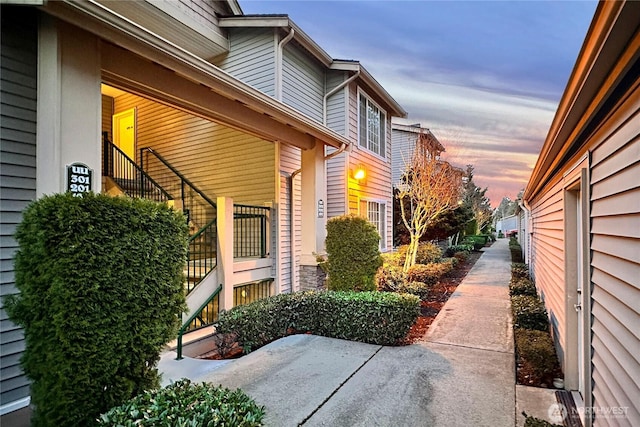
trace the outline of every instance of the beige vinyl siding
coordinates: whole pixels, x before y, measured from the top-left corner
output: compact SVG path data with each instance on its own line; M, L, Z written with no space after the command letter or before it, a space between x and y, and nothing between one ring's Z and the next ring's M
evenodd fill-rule
M301 177L298 173L293 181L293 191L294 217L292 222L289 198L289 176L301 167L301 154L300 149L280 143L280 185L279 204L280 236L279 258L280 270L280 292L286 293L298 290L299 286L299 263L302 245L300 232L301 226ZM292 251L291 240L292 226L294 234L293 254L294 268L294 275L292 280L291 271Z
M531 259L532 271L536 284L548 310L553 331L558 343L566 343L565 300L564 234L563 205L563 191L562 182L559 182L546 192L544 197L532 204L532 233L531 242L532 248ZM562 364L564 362L563 354L559 354L559 358ZM563 353L564 348L558 347L559 353Z
M144 147L151 147L165 158L209 197L214 198L219 196L232 197L235 203L262 205L275 199L275 146L271 143L224 126L138 96L128 94L115 98L115 113L132 108L137 108L137 149Z
M104 95L102 95L101 128L103 132L108 132L108 139L113 142L112 127L112 117L114 113L114 98Z
M591 157L591 193L592 307L593 393L595 407L627 407L627 418L609 420L605 417L596 417L596 425L640 426L640 280L640 179L640 129L639 96L628 100L604 126L597 146L593 149Z
M361 147L356 142L358 133L358 104L357 89L355 85L351 85L350 92L350 127L353 144L352 150L348 155L348 169L353 169L362 164L366 169L366 177L363 183L359 183L350 176L348 178L348 203L349 213L360 214L360 200L365 199L385 202L387 206L385 211L386 217L386 248L392 248L392 208L391 159L391 124L389 116L386 112L386 127L385 159Z
M0 296L16 294L13 259L18 246L13 236L17 226L22 221L22 213L29 203L36 199L36 123L38 38L37 33L37 17L34 10L3 5L0 41L1 45L0 92L1 101L0 112L0 216L2 220L0 227ZM4 309L0 307L0 407L25 398L29 396L29 381L23 373L19 361L25 348L23 330L10 321Z
M316 121L322 123L323 117L324 73L321 65L304 52L293 43L290 43L285 46L283 54L282 71L282 101Z
M347 117L346 113L347 105L347 98L348 88L344 88L339 90L327 99L327 120L326 124L329 128L342 135L347 136L346 130L347 128ZM347 76L345 72L335 72L329 71L326 76L326 92L329 92L344 82Z
M270 96L275 97L275 52L276 44L273 30L264 28L234 28L229 30L230 51L217 65L221 68L240 80L252 86Z
M217 32L222 34L218 27L218 20L216 14L228 14L229 12L224 6L224 2L205 0L170 0L180 9L197 22L208 28L217 30Z

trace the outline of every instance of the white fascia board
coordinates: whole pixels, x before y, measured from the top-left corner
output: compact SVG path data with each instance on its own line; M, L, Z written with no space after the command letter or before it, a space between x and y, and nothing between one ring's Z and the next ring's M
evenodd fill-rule
M350 141L343 136L283 103L278 101L232 76L206 60L180 47L132 21L116 13L105 6L94 1L80 2L66 0L47 3L43 10L59 18L95 34L104 39L168 68L174 67L176 73L207 86L224 97L240 102L250 108L315 138L327 145L337 148Z

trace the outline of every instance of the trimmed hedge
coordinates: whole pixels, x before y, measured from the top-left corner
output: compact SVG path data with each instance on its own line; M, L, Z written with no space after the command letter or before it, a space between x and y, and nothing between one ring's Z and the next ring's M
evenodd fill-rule
M309 332L317 335L382 345L392 345L405 336L419 314L419 299L413 295L384 292L367 292L307 291L288 294L281 294L241 306L237 306L228 311L221 313L217 328L220 333L235 333L245 352L249 352L279 338L298 332Z
M511 296L522 295L527 295L537 297L537 292L535 284L531 280L524 278L518 278L516 277L511 280L509 287L509 291Z
M378 268L383 264L379 249L379 241L380 237L375 227L362 217L351 215L347 215L332 218L326 222L327 234L326 240L328 279L328 289L336 291L375 291L375 283L374 278Z
M192 384L190 380L185 378L159 390L146 391L125 403L110 410L98 419L98 425L116 427L154 426L161 427L188 426L198 426L221 427L226 426L249 427L257 427L262 425L262 420L265 414L264 407L258 406L252 399L239 389L234 391L225 388L204 383L200 384Z
M543 377L554 372L558 364L553 341L549 333L538 330L516 329L514 333L515 337L516 347L518 355L527 366L539 377Z
M183 270L186 259L188 228L184 216L165 205L143 200L89 194L79 198L66 194L43 197L27 207L15 234L19 247L15 258L16 286L20 293L5 299L5 307L11 319L25 330L26 348L21 361L25 373L32 380L31 400L35 408L31 422L37 426L93 426L99 414L147 389L157 387L159 382L156 366L161 348L177 333L180 313L186 308L183 284Z
M549 332L549 322L546 310L542 301L538 298L534 296L524 295L516 295L511 298L514 328L519 328Z

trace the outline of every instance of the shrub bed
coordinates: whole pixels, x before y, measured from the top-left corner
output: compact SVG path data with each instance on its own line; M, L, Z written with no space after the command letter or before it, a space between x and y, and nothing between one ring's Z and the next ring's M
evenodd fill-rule
M186 426L199 426L220 427L224 426L255 427L262 425L262 420L265 414L264 408L257 405L252 399L239 389L234 391L218 386L214 386L204 383L199 385L193 384L187 379L182 379L164 388L157 390L146 391L123 404L113 408L98 418L98 425L116 427L152 426L163 427Z
M524 278L518 278L516 277L511 280L509 287L510 294L511 296L522 295L527 295L537 297L537 292L535 284L531 280Z
M549 332L549 323L547 313L543 302L538 298L534 296L524 295L515 295L511 299L514 327L519 328L542 331Z
M548 332L535 330L518 329L514 331L517 352L523 363L537 376L541 378L554 372L557 367L557 358L552 338Z
M455 253L462 252L466 252L467 254L472 251L474 250L473 244L460 244L458 245L454 245L449 247L445 250L444 255L446 257L450 257L455 255Z
M308 332L318 335L381 345L392 345L405 336L419 314L419 298L413 295L382 292L307 291L288 294L281 294L245 305L235 307L228 311L221 313L217 329L220 333L235 333L245 352L251 351L281 337L298 332Z
M511 269L512 277L517 278L529 278L529 274L528 265L523 263L512 263Z

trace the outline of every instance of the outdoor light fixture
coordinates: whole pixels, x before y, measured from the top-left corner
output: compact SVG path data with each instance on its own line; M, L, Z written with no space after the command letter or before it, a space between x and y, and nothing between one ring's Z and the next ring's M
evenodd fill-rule
M359 165L355 170L353 174L354 179L358 181L359 181L363 180L366 176L366 171L364 167L365 166Z

